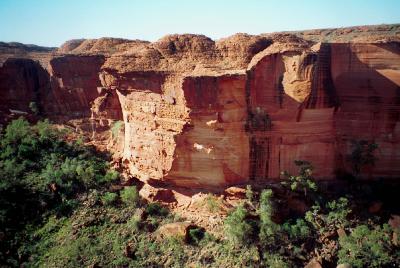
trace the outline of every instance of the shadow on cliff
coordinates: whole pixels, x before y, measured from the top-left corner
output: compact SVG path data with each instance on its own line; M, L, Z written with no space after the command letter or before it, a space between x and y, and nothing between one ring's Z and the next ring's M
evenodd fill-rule
M48 72L37 62L31 59L15 58L9 58L0 68L0 110L5 113L7 113L11 110L17 110L23 113L28 113L32 112L39 113L43 111L43 107L41 105L41 100L46 91L50 90L50 77ZM33 102L38 110L36 111L32 111L32 107L29 106Z
M389 51L394 54L399 55L400 55L400 43L398 42L389 42L387 43L379 43L373 44L376 46L382 49Z
M351 140L369 140L377 143L379 147L375 167L366 168L364 176L369 178L376 177L388 177L399 176L400 172L400 167L398 167L399 157L395 155L396 145L400 140L396 132L396 126L399 122L400 104L400 88L398 84L383 75L376 70L379 66L375 66L367 60L362 61L357 54L351 48L349 44L332 44L333 48L338 45L347 46L348 59L343 59L347 62L348 70L338 70L344 64L332 58L332 71L335 94L338 98L338 110L335 115L337 140L338 144L336 170L350 172L350 165L348 156L350 147ZM384 49L396 53L400 60L400 52L397 46L384 45ZM376 45L380 48L383 45Z

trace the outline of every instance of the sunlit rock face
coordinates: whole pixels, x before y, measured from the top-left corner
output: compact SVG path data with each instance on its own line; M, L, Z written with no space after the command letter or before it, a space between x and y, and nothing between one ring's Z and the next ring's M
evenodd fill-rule
M185 125L188 121L188 109L185 105L184 99L180 87L181 83L181 79L169 76L168 78L164 73L153 72L155 73L133 73L129 74L131 82L126 82L115 88L119 99L123 116L124 128L124 146L122 160L125 166L128 167L132 175L145 181L150 180L161 180L167 175L171 168L174 159L174 155L176 144L175 140L176 136L182 132Z
M243 182L249 179L249 138L245 128L245 123L247 119L246 89L246 75L223 75L215 77L209 76L187 77L183 80L182 88L187 107L190 111L188 115L190 121L186 124L184 129L176 138L176 145L172 167L165 179L180 185L200 185L218 186Z
M190 35L174 35L165 37L154 43L118 39L84 40L65 46L57 53L46 55L48 64L42 65L30 59L7 59L0 68L0 109L4 117L10 109L30 113L29 103L38 102L41 114L59 123L71 126L98 148L114 152L114 159L132 175L143 181L161 182L188 187L219 189L228 185L244 183L255 180L277 180L282 170L297 171L293 161L298 159L312 161L317 179L336 179L338 174L353 172L349 156L353 150L352 141L367 140L378 144L376 165L363 168L359 177L394 177L400 173L399 126L400 102L400 47L398 42L362 43L314 43L292 35L254 36L240 34L216 42L204 36Z
M329 85L320 81L324 75L329 76L330 66L323 61L327 60L319 47L317 51L298 49L289 49L283 53L277 52L268 53L248 70L249 89L248 87L250 114L249 127L251 154L250 160L251 166L251 177L257 179L268 178L278 178L281 171L286 170L292 172L296 171L293 161L299 159L311 161L316 167L315 174L320 177L332 177L335 167L335 133L333 121L335 106L322 104L319 108L315 106L316 99L329 93L324 93L329 89Z
M377 143L379 148L376 152L377 161L375 166L364 169L364 176L394 176L400 171L395 163L399 161L398 146L399 102L400 52L398 43L386 44L323 44L312 48L311 52L297 52L273 53L262 58L249 72L250 88L250 107L268 115L271 123L268 131L253 131L254 151L263 157L250 158L254 163L253 175L257 178L276 178L281 170L296 171L292 161L296 159L304 159L312 162L316 168L315 173L319 178L336 178L335 174L345 171L352 172L349 156L354 148L351 147L352 141L365 140ZM291 79L285 77L296 77Z

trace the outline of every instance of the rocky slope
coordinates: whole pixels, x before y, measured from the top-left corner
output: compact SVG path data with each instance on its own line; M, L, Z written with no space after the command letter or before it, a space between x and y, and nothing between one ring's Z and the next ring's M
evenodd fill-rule
M216 41L200 35L169 35L153 43L144 41L107 38L68 41L56 51L51 50L34 54L28 53L15 55L1 51L3 63L0 69L0 109L3 123L11 114L32 113L32 101L38 108L38 112L56 122L70 126L100 148L113 151L117 164L129 170L130 175L145 181L160 181L186 187L213 188L255 180L267 180L278 179L282 170L296 171L292 160L301 159L311 161L316 168L315 175L321 179L335 179L337 175L352 172L349 157L352 151L352 141L367 140L378 144L376 165L362 168L362 177L394 177L399 174L400 130L400 25L385 25L381 26L257 35L238 34Z

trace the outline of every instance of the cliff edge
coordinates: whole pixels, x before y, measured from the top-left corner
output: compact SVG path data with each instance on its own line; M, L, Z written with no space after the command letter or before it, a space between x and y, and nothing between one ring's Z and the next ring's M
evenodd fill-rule
M361 169L361 177L396 177L400 171L400 25L382 25L257 35L239 34L215 41L203 35L168 35L155 42L111 38L70 40L57 49L13 47L0 42L0 115L3 123L16 114L35 113L49 118L56 123L68 125L101 149L113 151L116 162L133 176L145 181L154 180L187 187L207 187L216 188L234 184L245 183L250 180L277 180L282 170L295 171L294 160L299 159L311 161L316 168L315 175L321 179L335 179L341 174L352 173L349 159L355 142L363 140L378 144L375 164ZM32 102L38 108L32 112Z

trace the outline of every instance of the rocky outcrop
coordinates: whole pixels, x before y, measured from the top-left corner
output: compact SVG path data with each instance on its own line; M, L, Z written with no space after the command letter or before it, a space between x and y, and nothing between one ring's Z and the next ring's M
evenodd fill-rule
M91 56L84 56L69 55L65 56L55 57L50 61L49 68L51 87L51 91L43 97L43 102L47 103L46 108L46 114L66 116L65 111L68 111L67 118L80 118L90 116L90 110L92 102L97 98L99 94L98 89L101 85L99 77L99 72L101 67L105 60L103 56L99 55Z
M53 47L43 47L35 45L31 45L14 42L6 43L4 42L0 42L0 66L9 58L17 58L32 59L40 62L44 66L46 66L51 57L53 52L57 49Z
M186 187L213 188L242 183L252 180L278 180L281 171L297 172L292 161L299 159L311 161L315 167L315 175L320 179L334 179L340 174L353 173L349 157L354 149L352 141L366 140L379 145L375 153L377 163L362 168L360 177L393 177L399 174L400 88L400 42L338 43L315 43L301 34L280 34L255 36L240 34L216 41L200 35L169 35L154 43L106 38L95 40L76 40L66 43L53 55L45 66L29 59L8 59L0 69L0 108L5 114L9 108L29 112L29 102L39 103L41 114L59 123L70 125L100 148L113 151L120 163L131 175L143 181L162 182Z
M379 25L359 26L341 28L319 29L300 31L287 32L308 40L315 42L324 42L345 43L350 42L357 43L361 43L378 42L382 43L393 41L399 41L400 31L400 24L383 24Z

